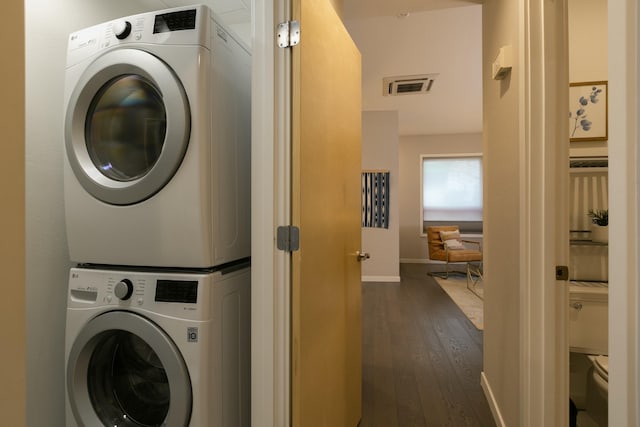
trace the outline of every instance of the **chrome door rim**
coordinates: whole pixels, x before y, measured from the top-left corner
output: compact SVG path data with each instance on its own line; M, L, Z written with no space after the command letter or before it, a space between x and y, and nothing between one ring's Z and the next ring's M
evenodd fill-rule
M182 85L169 66L151 53L135 49L115 49L101 56L89 65L78 81L69 101L65 119L65 144L68 161L77 179L84 189L94 197L106 203L117 205L128 205L137 203L147 199L155 194L166 185L176 172L186 152L191 128L189 103ZM119 181L111 179L101 173L94 165L87 150L85 134L85 123L92 100L101 87L116 77L132 74L140 76L153 83L162 96L166 112L166 133L164 145L156 163L145 176L131 181Z
M125 331L138 336L148 344L158 356L165 370L170 390L170 406L163 426L188 426L192 409L192 389L188 370L180 353L172 340L156 324L145 318L132 312L122 311L111 311L98 316L89 321L76 337L67 360L67 390L69 403L74 416L81 425L93 426L103 424L94 411L89 392L87 377L91 355L101 340L101 335L106 332L113 331Z

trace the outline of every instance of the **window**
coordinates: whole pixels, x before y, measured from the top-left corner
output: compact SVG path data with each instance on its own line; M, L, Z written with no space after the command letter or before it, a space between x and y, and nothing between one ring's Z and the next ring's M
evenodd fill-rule
M429 225L458 225L461 232L482 232L482 158L479 154L442 157L422 157L422 218L424 230Z

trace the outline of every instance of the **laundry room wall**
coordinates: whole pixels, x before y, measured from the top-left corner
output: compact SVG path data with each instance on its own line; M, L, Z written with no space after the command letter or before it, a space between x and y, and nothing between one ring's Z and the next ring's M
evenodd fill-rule
M63 145L62 136L64 75L67 37L70 32L122 16L169 7L165 2L158 0L57 0L53 2L46 0L25 0L26 54L26 231L27 401L27 426L64 427L64 340L67 276L70 265L65 233L63 194ZM94 226L100 227L98 218Z
M2 347L0 358L0 377L2 381L2 388L0 392L0 412L2 416L2 425L13 426L24 426L25 419L25 283L24 188L24 22L22 2L8 2L3 9L5 21L0 29L0 38L7 41L3 49L3 65L0 69L0 81L11 82L3 87L3 101L0 107L0 129L2 129L2 153L4 164L0 171L0 190L3 206L0 216L0 267L3 273L2 292L4 302L0 315L0 340Z

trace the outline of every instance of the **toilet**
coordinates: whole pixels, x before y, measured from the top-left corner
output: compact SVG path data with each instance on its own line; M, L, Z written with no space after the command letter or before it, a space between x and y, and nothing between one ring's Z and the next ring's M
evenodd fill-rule
M608 357L600 355L596 356L590 355L588 357L592 364L591 368L588 370L586 382L586 400L584 410L579 411L577 417L577 427L604 427L608 426Z
M577 422L577 427L608 427L608 286L602 282L572 282L570 288L569 339L571 355L570 354L571 397L578 409Z

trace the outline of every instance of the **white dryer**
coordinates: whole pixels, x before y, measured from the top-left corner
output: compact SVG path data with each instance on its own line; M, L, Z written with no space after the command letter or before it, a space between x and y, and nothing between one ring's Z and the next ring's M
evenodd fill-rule
M68 45L64 105L64 139L65 143L64 184L66 227L71 260L80 263L137 266L207 268L250 257L250 56L247 49L222 26L206 6L193 6L141 14L112 21L70 34Z
M70 272L66 332L66 427L95 426L237 427L250 426L250 268L226 272L198 274L98 270L74 268Z

